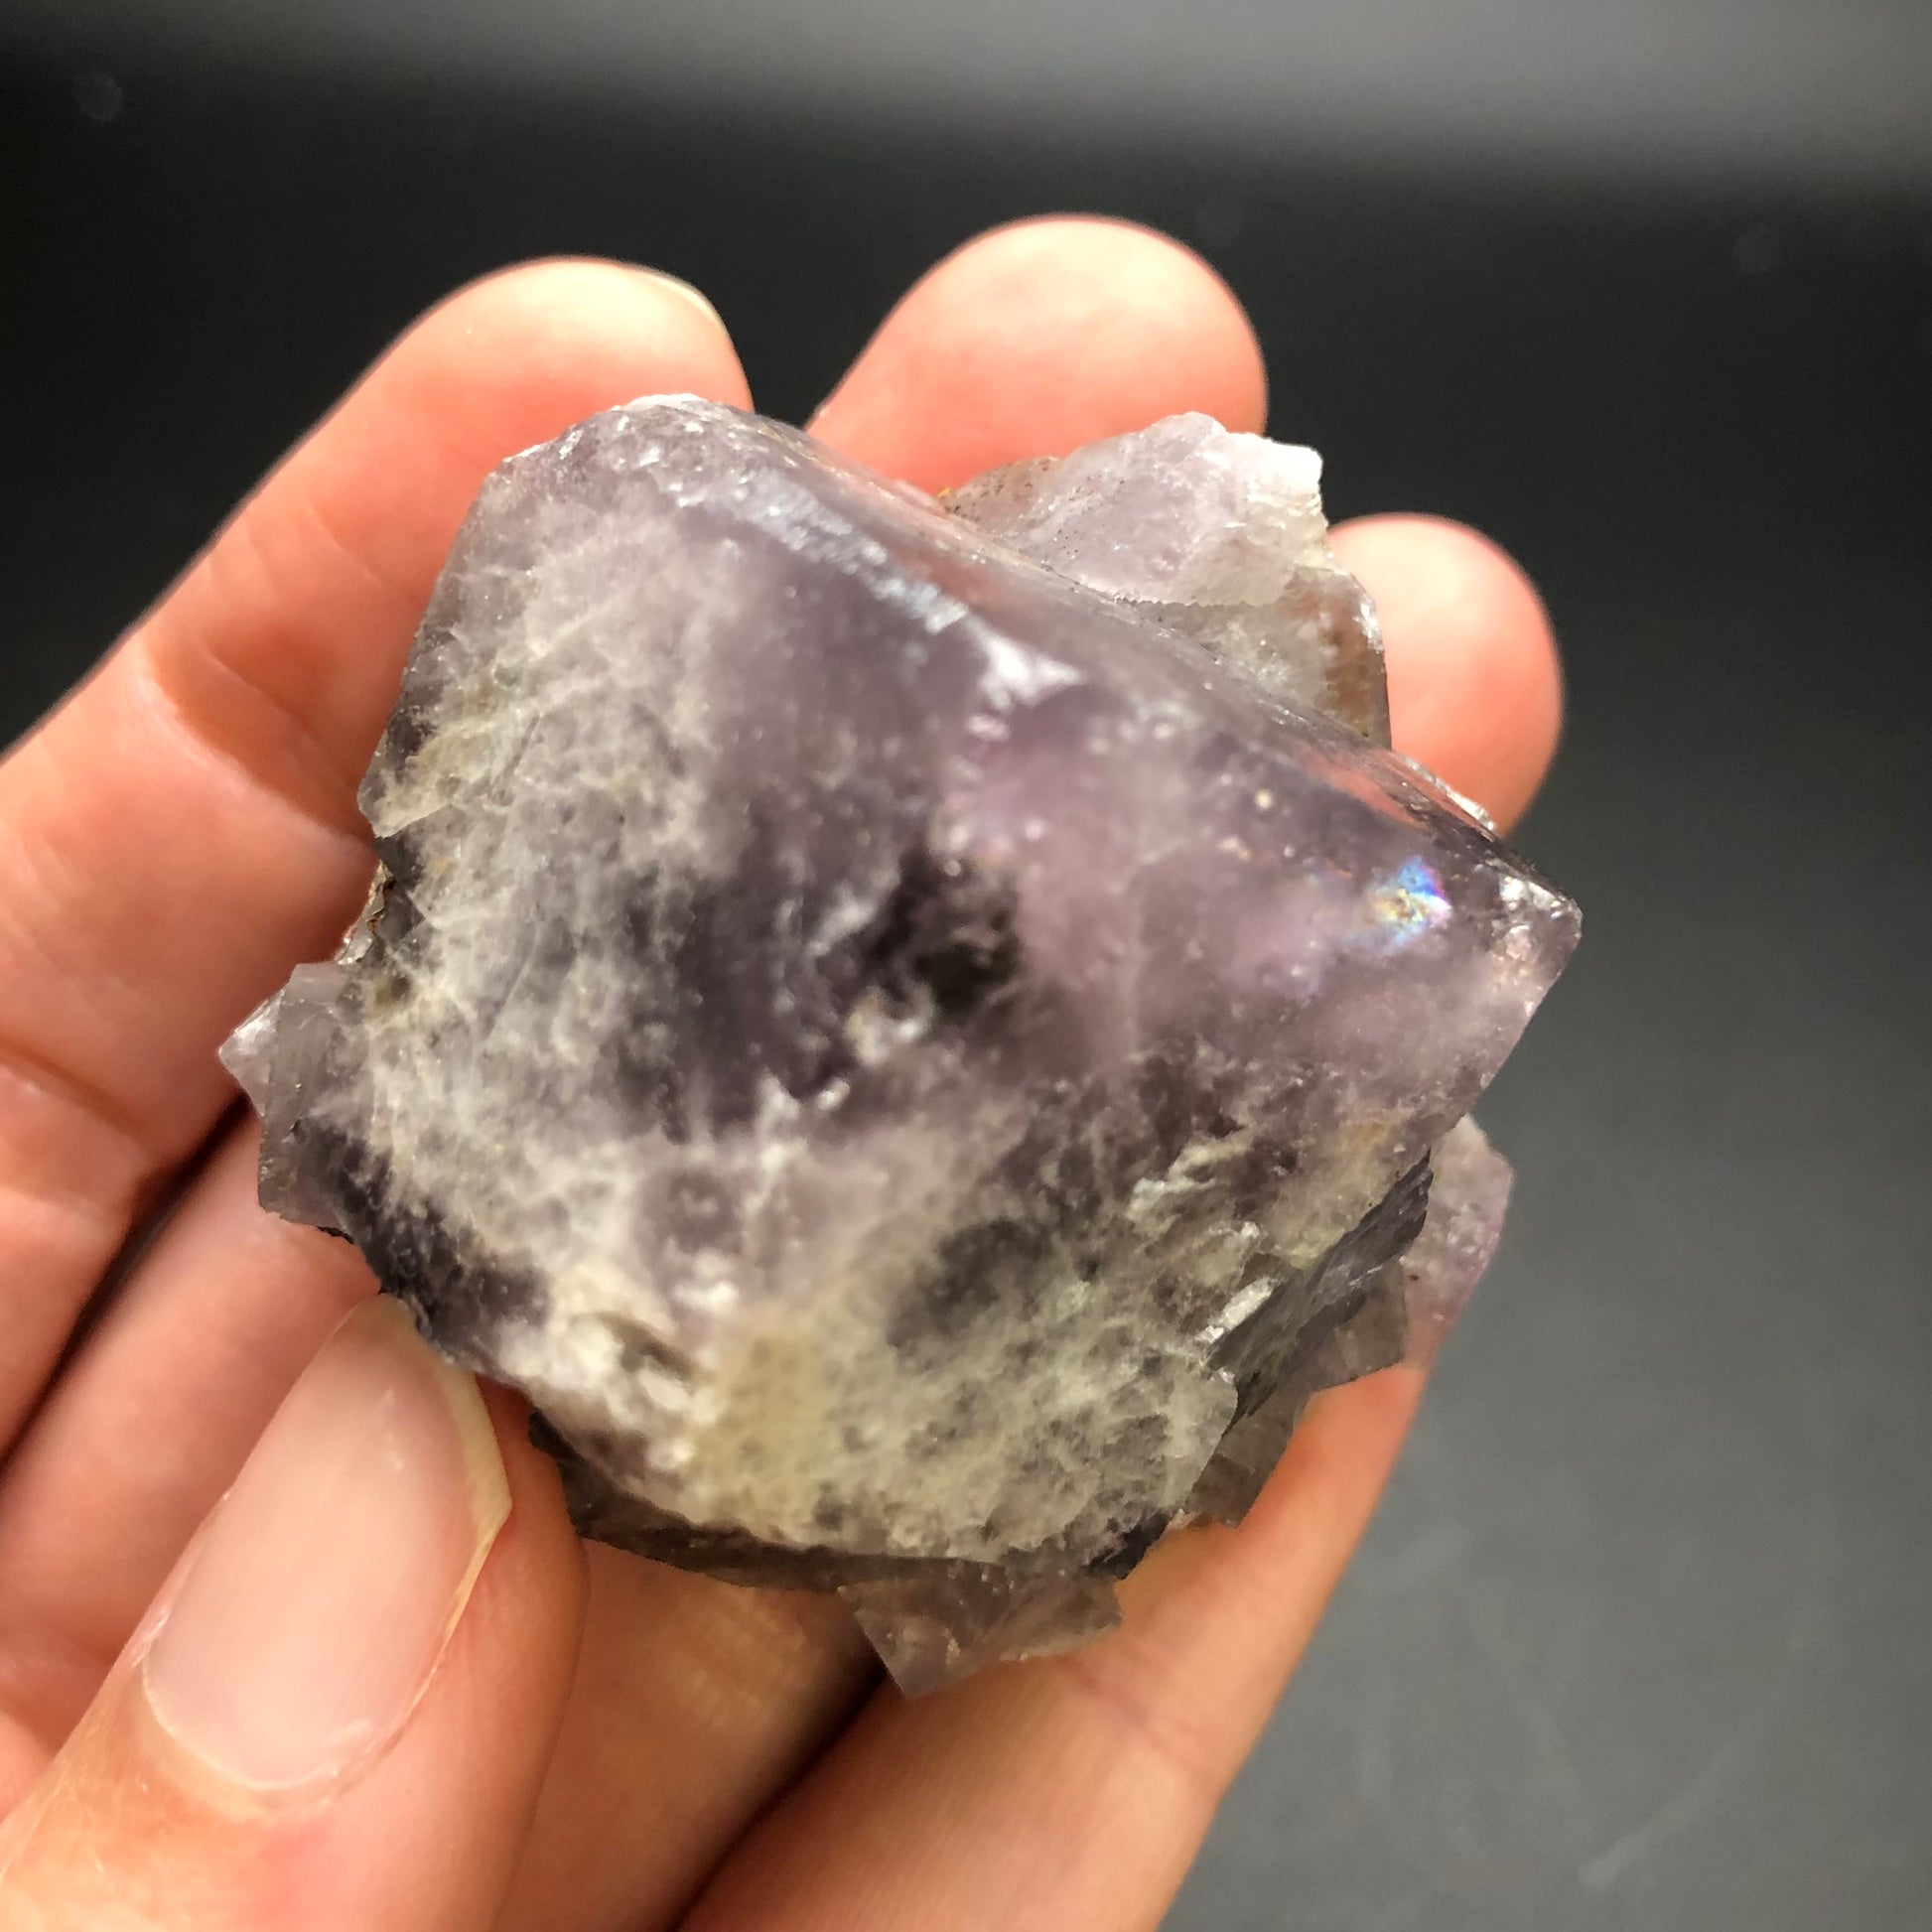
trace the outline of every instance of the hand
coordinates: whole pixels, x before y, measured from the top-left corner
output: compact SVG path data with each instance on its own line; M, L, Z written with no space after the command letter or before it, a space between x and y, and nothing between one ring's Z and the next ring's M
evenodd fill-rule
M0 766L0 1928L245 1932L637 1932L640 1927L1122 1929L1156 1924L1364 1525L1421 1390L1397 1369L1320 1399L1246 1525L1172 1536L1125 1586L1125 1628L1082 1654L1000 1669L918 1703L884 1688L836 1599L744 1591L576 1543L517 1402L438 1363L345 1245L265 1216L253 1204L254 1136L213 1056L217 1041L298 961L328 954L358 905L370 860L353 796L440 560L487 469L597 409L652 391L749 400L724 327L685 287L631 268L568 262L518 270L467 289L420 322L282 465L98 673ZM1189 408L1259 430L1265 385L1253 335L1226 289L1173 244L1112 223L1054 220L990 234L938 267L906 297L816 418L825 441L928 487ZM1553 645L1536 598L1511 564L1470 532L1426 519L1377 518L1340 529L1335 544L1382 604L1398 743L1507 820L1526 803L1554 748L1559 704ZM179 1194L157 1238L118 1264L133 1229Z

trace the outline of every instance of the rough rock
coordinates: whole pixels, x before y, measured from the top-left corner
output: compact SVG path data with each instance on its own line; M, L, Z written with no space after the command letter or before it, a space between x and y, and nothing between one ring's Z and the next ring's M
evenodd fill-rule
M1508 1173L1460 1123L1560 970L1577 936L1576 909L1507 853L1472 808L1363 736L1385 718L1372 614L1322 544L1312 458L1186 420L967 489L952 514L771 423L685 397L613 410L502 466L486 483L438 584L361 795L381 864L366 913L335 961L305 967L236 1034L226 1056L264 1114L264 1204L348 1236L452 1357L530 1393L585 1532L740 1582L838 1587L907 1687L1090 1636L1112 1617L1110 1587L1179 1515L1245 1508L1308 1396L1432 1336L1492 1246Z

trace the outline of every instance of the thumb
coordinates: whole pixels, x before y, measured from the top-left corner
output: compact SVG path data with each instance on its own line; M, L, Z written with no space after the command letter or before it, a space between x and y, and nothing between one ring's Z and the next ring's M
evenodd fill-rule
M523 1442L507 1401L493 1418L475 1382L433 1356L397 1306L384 1300L352 1313L301 1378L56 1760L0 1832L0 1932L466 1932L490 1922L514 1864L569 1685L581 1608L581 1565L549 1464Z

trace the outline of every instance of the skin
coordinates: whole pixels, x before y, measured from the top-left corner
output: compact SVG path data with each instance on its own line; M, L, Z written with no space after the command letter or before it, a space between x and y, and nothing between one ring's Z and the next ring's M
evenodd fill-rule
M483 477L502 457L635 394L679 390L750 402L724 324L683 285L625 266L566 261L519 268L465 289L421 320L273 473L95 675L0 764L0 1928L335 1926L636 1932L642 1929L1155 1926L1366 1523L1423 1389L1417 1372L1396 1369L1320 1399L1247 1523L1171 1537L1126 1584L1124 1629L1075 1656L1006 1667L911 1704L885 1686L835 1600L738 1590L576 1542L513 1400L488 1396L512 1504L426 1691L374 1761L298 1812L223 1803L157 1759L133 1686L172 1574L304 1365L373 1285L348 1247L263 1215L253 1203L254 1139L213 1048L297 961L327 954L359 902L369 859L353 796L442 556ZM1207 267L1167 239L1118 224L1056 218L991 232L936 266L892 313L812 424L825 442L929 488L1189 408L1258 431L1267 388L1251 327ZM1334 545L1382 607L1397 744L1508 821L1527 804L1555 749L1561 692L1550 626L1523 574L1485 539L1447 521L1391 515L1340 527ZM81 1314L142 1216L178 1193L175 1210L74 1343Z

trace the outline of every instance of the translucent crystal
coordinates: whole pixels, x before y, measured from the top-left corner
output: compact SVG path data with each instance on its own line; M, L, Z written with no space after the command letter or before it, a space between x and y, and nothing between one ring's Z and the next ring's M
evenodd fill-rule
M736 1581L839 1587L909 1687L1093 1634L1111 1617L1109 1587L1180 1513L1244 1508L1310 1392L1392 1359L1479 1273L1502 1201L1461 1121L1575 944L1577 914L1424 773L1287 695L1310 693L1372 728L1361 665L1380 670L1367 604L1325 558L1311 458L1182 420L1064 463L963 491L952 514L769 422L685 397L614 410L506 464L488 481L444 569L362 792L381 869L364 917L335 962L305 969L236 1035L229 1059L264 1113L263 1201L346 1234L452 1357L529 1392L584 1531ZM1347 622L1308 620L1310 574ZM1432 1150L1458 1181L1429 1202Z
M953 494L950 506L977 526L1065 576L1194 638L1292 705L1327 713L1384 747L1391 742L1380 632L1371 601L1330 553L1319 492L1321 461L1314 451L1225 430L1209 416L1190 414L1164 419L1149 429L1087 445L1062 459L1038 459L992 472Z

